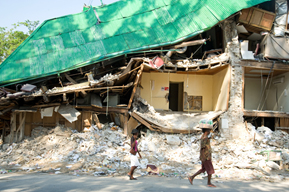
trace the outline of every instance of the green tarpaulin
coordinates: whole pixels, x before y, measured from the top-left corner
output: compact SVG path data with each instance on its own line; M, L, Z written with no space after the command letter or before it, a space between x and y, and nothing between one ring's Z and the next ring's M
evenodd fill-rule
M269 0L162 0L123 0L105 6L92 8L84 8L83 12L77 14L69 15L44 21L4 62L0 66L0 85L6 85L59 73L91 64L95 62L130 53L151 48L173 44L198 34L209 29L220 21L223 20L241 9L250 7Z

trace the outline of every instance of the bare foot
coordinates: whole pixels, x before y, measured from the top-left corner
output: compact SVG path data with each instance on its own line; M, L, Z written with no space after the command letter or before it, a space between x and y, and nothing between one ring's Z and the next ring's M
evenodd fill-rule
M189 178L188 176L188 179L191 185L193 185L192 181L194 180L191 179L191 175Z
M213 184L208 184L208 187L217 187Z

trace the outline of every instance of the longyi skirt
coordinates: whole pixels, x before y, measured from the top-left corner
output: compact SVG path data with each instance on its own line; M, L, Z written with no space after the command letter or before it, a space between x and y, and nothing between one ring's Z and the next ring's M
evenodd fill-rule
M206 170L207 174L214 174L215 172L214 173L214 168L212 164L211 160L207 160L203 162L202 161L202 166L201 170L203 174Z

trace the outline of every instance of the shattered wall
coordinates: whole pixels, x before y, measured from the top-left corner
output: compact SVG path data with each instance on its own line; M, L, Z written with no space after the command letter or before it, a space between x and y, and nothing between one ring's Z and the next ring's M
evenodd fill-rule
M242 80L243 70L240 64L240 49L236 27L236 24L234 20L229 19L224 21L222 25L224 33L224 37L226 46L226 51L230 55L231 75L230 95L229 102L229 106L228 111L220 117L228 120L228 127L221 127L221 132L224 137L233 139L238 138L245 138L247 135L245 128L243 117L242 104L242 98L243 78Z

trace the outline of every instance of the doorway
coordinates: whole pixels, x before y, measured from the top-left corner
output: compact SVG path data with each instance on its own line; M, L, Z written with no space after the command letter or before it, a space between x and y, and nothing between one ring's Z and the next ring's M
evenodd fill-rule
M183 87L184 83L182 82L170 82L169 89L169 109L173 111L183 111Z

